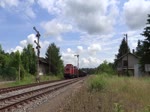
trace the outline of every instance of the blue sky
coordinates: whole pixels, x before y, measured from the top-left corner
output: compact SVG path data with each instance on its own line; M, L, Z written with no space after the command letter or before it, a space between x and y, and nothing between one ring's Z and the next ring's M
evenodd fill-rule
M24 47L29 43L35 46L34 41L36 39L35 34L33 27L34 25L40 32L41 36L40 38L41 52L40 56L45 58L45 52L49 44L53 42L60 48L60 53L65 64L67 63L71 63L75 65L77 60L75 54L80 54L80 67L96 67L105 60L112 63L118 51L119 46L123 37L123 34L128 33L129 45L131 50L135 48L137 44L137 40L139 39L143 40L145 38L140 35L142 32L146 22L147 15L150 11L150 0L0 0L0 43L6 52L10 52L19 50L21 52Z

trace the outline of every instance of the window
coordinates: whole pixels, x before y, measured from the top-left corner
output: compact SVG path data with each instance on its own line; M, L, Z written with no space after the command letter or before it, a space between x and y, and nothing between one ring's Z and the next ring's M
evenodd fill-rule
M127 60L123 60L123 67L127 67L128 63Z

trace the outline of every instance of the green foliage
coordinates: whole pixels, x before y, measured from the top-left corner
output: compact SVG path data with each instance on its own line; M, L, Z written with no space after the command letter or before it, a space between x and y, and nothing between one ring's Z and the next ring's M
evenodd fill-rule
M4 68L5 67L9 65L10 59L8 55L6 54L0 54L0 67Z
M35 77L32 75L28 74L27 73L21 81L18 80L12 83L11 82L9 86L17 86L21 85L30 84L35 82Z
M63 65L63 60L62 62L61 57L59 49L53 42L52 44L50 44L45 55L46 55L46 60L49 65L49 74L59 75L63 74L63 70L64 66Z
M129 52L130 52L130 50L129 46L128 46L125 38L124 37L121 43L119 48L118 53L116 56L116 59L114 61L115 67L117 64L117 60L122 56Z
M37 60L35 52L33 49L33 46L30 44L28 44L26 48L24 48L22 53L21 56L22 64L24 68L28 73L35 74L36 72L36 58Z
M1 43L0 45L0 53L1 55L3 51L2 48Z
M103 75L98 75L94 77L89 80L89 90L92 91L100 91L104 89L106 84L106 81Z
M140 61L141 66L142 70L143 71L144 71L145 65L146 64L150 64L150 25L149 27L150 23L150 15L148 15L147 24L147 25L144 29L143 33L141 35L145 37L144 41L142 42L143 44L142 45L142 49Z
M35 78L36 77L27 73L26 74L22 80L20 81L18 80L9 84L8 86L16 86L29 84L34 83L36 83ZM52 76L42 75L44 76L40 76L41 82L46 81L54 80L58 80L62 79L62 77L56 76Z
M17 75L17 71L16 68L12 67L3 67L5 68L1 68L0 71L1 76L3 80L15 80Z
M150 112L150 105L149 105L145 107L143 112Z
M97 73L104 73L111 74L109 75L115 74L115 72L113 68L113 64L111 63L107 63L109 62L105 61L97 67Z
M139 57L142 57L143 51L143 42L140 40L138 40L138 44L137 45L135 54Z
M126 41L124 37L121 43L120 47L118 51L117 58L118 59L125 54L129 52L130 52L130 50L129 46L128 46Z
M17 75L17 69L13 66L11 66L10 61L11 63L11 58L9 54L4 52L2 49L1 44L0 47L0 77L4 80L15 80Z
M91 74L91 75L96 73L97 68L80 68L81 71L85 71L87 74Z
M19 51L14 52L16 53L11 53L10 55L11 59L10 66L14 67L17 71L17 74L16 77L17 75L16 79L18 80L22 80L24 78L25 72L24 68L21 62L21 53L20 55Z
M118 103L114 103L114 112L124 112L123 108L122 110L122 105Z

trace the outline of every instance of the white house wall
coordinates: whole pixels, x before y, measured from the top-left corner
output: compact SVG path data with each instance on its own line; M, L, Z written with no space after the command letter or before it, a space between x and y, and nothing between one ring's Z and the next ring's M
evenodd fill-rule
M137 64L138 64L138 58L137 58L134 56L130 54L128 54L128 68L131 69L129 68L134 69L134 65ZM127 60L127 56L126 56L122 58L122 67L123 65L123 61L126 60Z

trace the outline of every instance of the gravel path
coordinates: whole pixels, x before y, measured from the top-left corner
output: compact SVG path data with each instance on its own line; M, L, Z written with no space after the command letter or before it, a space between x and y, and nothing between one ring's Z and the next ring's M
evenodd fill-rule
M34 90L38 89L52 85L54 85L60 83L65 82L68 80L63 80L65 81L56 82L48 84L46 84L38 86L27 88L15 91L10 92L8 93L0 94L0 99L10 96L11 96L23 93Z
M67 102L73 95L74 94L78 91L80 87L82 87L84 81L82 80L78 82L62 89L57 91L45 98L45 101L43 98L43 101L37 102L35 102L37 103L33 105L35 106L28 107L28 108L26 112L61 112L61 111L66 104L67 104Z

